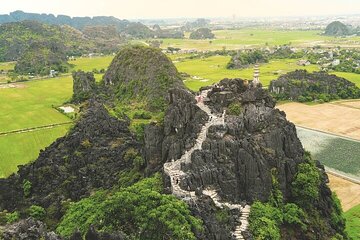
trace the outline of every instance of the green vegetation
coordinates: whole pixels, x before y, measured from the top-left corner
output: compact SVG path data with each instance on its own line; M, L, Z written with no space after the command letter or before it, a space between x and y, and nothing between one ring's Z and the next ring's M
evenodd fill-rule
M307 207L314 203L318 199L319 195L320 175L317 168L312 164L307 163L303 163L298 165L297 173L292 184L292 191L297 203L301 206Z
M233 30L219 30L213 31L216 39L211 41L207 40L181 39L162 39L162 48L173 47L184 49L213 50L221 50L224 46L228 49L239 49L253 47L277 46L291 43L292 46L307 46L321 43L326 46L334 46L345 45L349 46L358 44L359 37L339 38L321 35L321 31L312 30L308 31L295 30L293 31L271 29L253 28L243 28L245 29Z
M245 68L252 64L259 63L266 63L269 61L268 58L265 53L259 50L252 50L254 51L240 52L239 52L231 58L230 62L227 64L227 68L230 69L238 69Z
M25 197L29 197L31 193L32 185L30 181L28 180L24 180L23 183L23 193Z
M18 59L15 68L15 73L24 75L28 74L45 76L50 74L50 70L56 71L58 73L65 73L69 71L69 66L67 63L67 57L65 51L65 45L59 42L36 42L31 44Z
M322 72L318 72L310 73L305 70L297 70L281 76L276 80L271 81L269 88L269 90L276 99L281 100L290 100L302 102L306 102L317 101L321 103L341 99L354 99L360 97L360 90L354 83L342 78Z
M230 56L214 56L209 58L199 59L188 59L175 63L176 66L180 72L184 72L194 77L185 79L185 85L192 90L197 91L200 87L210 85L219 81L225 78L232 78L253 79L253 68L251 67L240 70L234 70L226 69L226 65L230 60ZM261 72L260 79L263 85L264 86L268 86L271 80L276 79L281 74L298 69L306 69L309 71L314 71L318 70L317 66L311 65L303 67L296 64L296 60L292 59L282 59L280 60L272 60L267 64L260 64L260 71Z
M196 30L191 33L189 37L191 39L213 39L215 36L209 28L200 28Z
M171 195L160 194L163 188L160 175L156 175L155 177L144 179L132 186L116 190L111 193L105 192L98 192L92 196L71 205L57 228L57 232L64 236L69 236L78 228L84 235L90 225L95 225L99 230L116 231L122 231L133 239L161 239L166 236L171 239L196 239L194 232L202 230L202 224L200 220L192 216L186 204L182 201Z
M264 203L257 201L252 205L249 219L250 225L250 229L255 239L281 239L288 233L295 234L299 236L303 236L307 239L312 239L316 238L314 234L321 234L322 237L341 237L337 239L342 239L347 234L344 232L345 226L345 222L340 203L335 194L332 194L332 205L327 207L331 213L331 219L321 219L319 209L315 208L319 201L320 175L319 170L316 168L315 163L311 158L310 154L306 152L305 157L306 163L298 165L297 173L292 184L292 189L294 202L284 202L277 178L276 170L272 169L272 181L273 187L269 201ZM336 236L332 236L333 233L328 232L329 225L338 232Z
M158 49L137 45L130 45L121 50L114 59L104 77L104 84L108 86L113 84L112 91L115 89L115 94L118 100L123 104L128 104L134 102L145 104L143 108L153 112L161 112L165 110L166 106L166 98L168 94L168 89L177 86L182 86L183 84L177 71L171 60Z
M60 126L49 129L43 129L35 131L23 133L6 135L7 136L0 136L0 178L9 176L12 173L17 171L17 165L23 165L31 161L35 160L38 156L40 149L43 149L48 146L56 139L65 135L71 125L66 125L64 126Z
M359 233L360 225L360 205L358 205L345 212L344 215L346 219L346 230L348 233L350 238L354 240L356 240L360 239L360 231Z
M40 206L35 205L31 205L29 209L27 209L27 212L28 216L40 221L44 220L46 216L46 212L44 208Z
M4 217L6 218L6 222L7 224L11 224L19 220L20 218L20 213L17 211L14 212L5 214L7 215Z
M231 103L228 107L228 112L226 112L230 115L235 115L237 116L241 114L242 110L242 108L241 103L238 102L235 102Z
M1 104L0 121L0 132L42 126L57 123L69 122L70 119L56 110L51 106L59 106L71 98L72 92L72 80L70 76L66 76L52 79L32 81L31 82L21 83L18 88L10 88L0 89L0 100Z

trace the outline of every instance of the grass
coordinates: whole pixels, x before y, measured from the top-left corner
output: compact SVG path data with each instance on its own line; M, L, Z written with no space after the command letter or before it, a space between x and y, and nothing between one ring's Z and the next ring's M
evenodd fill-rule
M360 230L359 232L360 226L360 205L357 205L349 210L344 214L346 219L346 229L351 239L355 240L359 240L360 238Z
M214 50L222 49L224 46L228 49L234 49L254 47L261 47L288 44L290 43L294 46L312 46L316 45L331 46L339 46L355 47L360 45L360 37L339 38L320 35L321 31L317 31L313 30L309 31L291 30L284 31L286 30L244 28L245 29L231 30L222 30L212 31L215 35L216 39L210 40L175 39L162 39L163 43L161 47L163 48L172 47L177 47L183 49Z
M334 74L340 77L346 78L348 80L354 83L360 88L360 74L353 73L341 72L330 72L330 74Z
M56 139L65 135L71 125L63 125L65 126L60 126L49 129L43 129L32 132L21 133L17 134L12 134L5 136L0 136L0 178L5 177L16 171L18 165L22 165L34 160L38 157L39 151L52 143Z
M1 70L6 71L13 70L15 66L16 62L0 62L0 71L3 71Z
M70 120L69 118L62 114L52 107L60 105L71 98L72 94L72 76L66 76L64 77L55 78L44 80L36 80L22 83L18 83L23 87L19 88L14 88L0 89L0 100L1 104L0 119L0 132L15 130L52 124L66 122Z
M175 63L176 66L180 72L186 72L193 77L185 80L186 86L192 90L197 91L200 87L210 85L219 81L225 78L232 78L253 79L253 68L251 67L246 69L236 70L232 70L226 69L226 65L230 60L230 56L214 56L210 58L186 60ZM309 71L317 71L318 69L317 65L312 65L304 67L296 64L297 60L291 59L283 59L279 60L273 60L266 64L262 64L260 67L261 76L260 78L263 85L268 86L271 80L277 79L280 74L283 74L296 69L306 69Z
M74 61L70 61L69 63L74 65L75 66L71 69L74 70L82 70L88 72L93 70L94 69L100 70L103 69L107 69L112 60L113 60L114 56L103 56L99 57L82 57L78 58Z

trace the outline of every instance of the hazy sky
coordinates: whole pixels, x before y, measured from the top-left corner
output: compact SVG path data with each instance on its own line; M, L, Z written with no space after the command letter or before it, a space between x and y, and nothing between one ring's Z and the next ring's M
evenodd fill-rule
M235 14L238 17L247 17L252 16L256 17L267 16L291 16L347 14L360 14L360 0L0 0L0 14L6 14L15 10L22 10L28 12L44 13L63 14L73 16L92 16L107 15L122 18L161 18L184 17L230 17Z

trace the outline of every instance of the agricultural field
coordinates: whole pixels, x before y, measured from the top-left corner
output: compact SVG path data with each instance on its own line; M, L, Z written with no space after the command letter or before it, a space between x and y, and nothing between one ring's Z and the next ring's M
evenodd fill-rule
M52 124L72 122L69 118L54 108L59 106L70 99L72 95L72 78L70 74L66 74L59 77L46 79L33 80L26 82L0 85L0 133L16 130L43 126ZM35 159L38 155L39 151L50 144L56 139L64 135L71 124L67 125L59 126L49 129L42 129L30 132L5 135L0 136L0 177L7 176L17 170L17 165L26 163ZM80 58L70 63L74 64L73 70L80 69L86 71L91 71L95 68L98 70L107 68L114 56L104 56L106 57ZM102 74L96 74L97 79L101 79ZM10 68L14 63L7 65Z
M197 91L200 87L213 84L225 78L232 78L253 79L253 68L250 68L238 70L234 70L226 69L226 65L230 60L230 56L212 56L212 57L200 59L188 59L174 63L180 72L184 72L192 76L185 80L185 85L191 89ZM318 67L315 65L311 65L304 67L296 65L297 60L291 59L282 59L280 60L271 60L269 63L260 65L260 70L261 74L260 78L263 85L268 86L271 80L275 79L280 75L296 69L305 69L309 71L317 71Z
M338 76L338 77L342 77L345 78L350 81L354 83L360 88L360 74L344 72L330 72L330 74L334 74Z
M320 35L322 31L290 31L271 29L262 29L244 28L246 29L230 30L221 30L213 31L216 39L210 40L175 39L162 39L163 42L161 48L174 47L185 49L212 50L219 50L224 48L229 49L237 49L255 47L261 47L279 45L290 44L294 46L316 46L314 45L331 46L358 47L360 44L360 37L356 37L340 38L324 36Z
M359 102L359 100L349 100L347 101L340 101L329 103L310 105L292 102L279 105L276 107L278 108L286 113L287 119L297 125L330 133L360 140L360 109L348 105L352 103L355 104Z
M74 61L70 61L69 63L74 65L72 69L73 70L80 70L87 71L85 72L91 71L94 69L100 70L103 69L107 69L107 68L111 62L113 60L114 56L105 56L101 57L85 57L87 58L82 57L78 58L75 60Z
M360 205L358 205L345 212L344 217L345 215L346 221L346 229L351 239L355 240L359 240L360 238L360 230L359 232L360 226Z
M62 77L43 80L35 80L27 82L4 85L0 89L0 100L1 104L0 109L0 132L4 132L14 130L42 126L57 123L68 122L69 118L57 111L53 106L59 106L72 97L72 76L64 76Z
M40 149L43 149L52 143L56 139L65 135L71 125L70 123L69 125L59 126L49 129L43 129L30 132L14 134L10 134L5 136L0 136L0 178L6 177L17 170L17 166L25 164L36 159L38 156Z
M360 179L360 165L358 164L360 160L360 141L356 141L338 137L333 135L328 134L299 127L297 127L298 136L304 147L307 151L311 152L312 156L326 166L330 168L335 169L355 178Z

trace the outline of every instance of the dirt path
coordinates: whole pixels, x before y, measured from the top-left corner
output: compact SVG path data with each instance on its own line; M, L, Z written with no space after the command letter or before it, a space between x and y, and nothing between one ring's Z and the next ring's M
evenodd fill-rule
M346 211L355 206L360 204L360 185L342 178L334 175L330 173L328 173L329 179L330 180L329 187L336 193L340 200L344 211Z
M73 122L69 121L71 122L66 122L54 124L46 125L37 127L14 130L5 132L0 132L0 137L2 136L6 136L12 134L17 134L29 132L36 131L36 130L49 129L60 126L65 125L72 124Z

